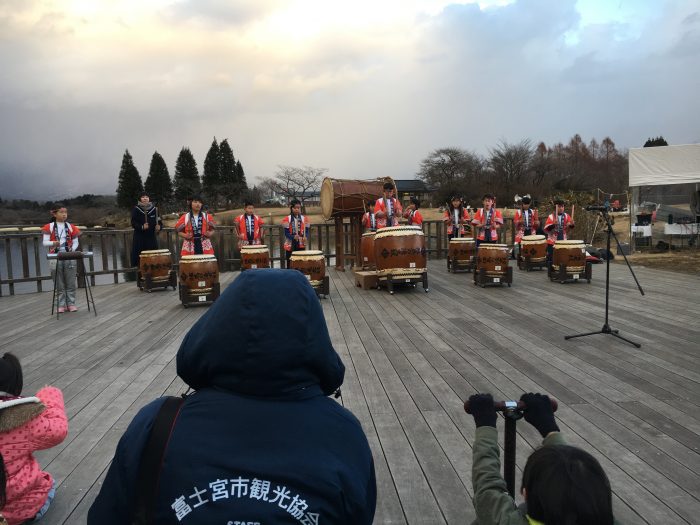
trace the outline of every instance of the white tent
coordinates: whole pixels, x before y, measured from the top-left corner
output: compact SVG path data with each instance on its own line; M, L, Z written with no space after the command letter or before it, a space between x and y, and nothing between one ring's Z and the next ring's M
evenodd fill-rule
M699 204L700 194L700 144L693 144L689 145L680 145L642 148L633 148L629 150L629 183L632 193L630 201L630 225L637 211L636 207L639 203L639 192L641 186L657 186L666 185L689 184L692 191L690 198L691 206L696 209L695 213L700 214ZM631 242L635 239L631 234ZM697 224L694 231L697 232Z

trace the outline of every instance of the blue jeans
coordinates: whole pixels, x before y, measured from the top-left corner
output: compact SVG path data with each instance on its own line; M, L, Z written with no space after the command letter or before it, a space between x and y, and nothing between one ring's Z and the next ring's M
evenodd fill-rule
M56 490L56 483L55 478L52 483L52 486L48 493L47 500L35 516L33 521L37 521L41 519L45 515L49 508L55 496Z

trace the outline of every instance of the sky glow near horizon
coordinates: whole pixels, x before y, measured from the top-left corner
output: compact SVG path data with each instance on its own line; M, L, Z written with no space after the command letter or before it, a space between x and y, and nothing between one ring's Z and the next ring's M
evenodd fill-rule
M273 175L278 165L327 167L329 176L341 178L414 177L421 160L438 147L456 146L485 155L498 141L566 142L577 132L587 141L611 136L620 149L639 146L650 136L662 135L672 144L700 142L697 117L700 113L700 4L690 1L525 0L465 2L438 0L242 0L118 1L0 0L0 197L57 198L84 193L114 193L123 150L129 148L144 181L155 149L163 155L173 176L176 157L182 146L191 148L200 169L212 139L228 139L251 184Z

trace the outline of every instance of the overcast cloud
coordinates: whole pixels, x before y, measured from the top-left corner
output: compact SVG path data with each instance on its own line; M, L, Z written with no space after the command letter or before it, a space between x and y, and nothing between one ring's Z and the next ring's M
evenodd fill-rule
M213 137L228 138L251 183L272 175L279 164L324 167L336 178L413 177L421 159L436 147L457 146L484 154L501 139L513 142L526 138L551 144L581 133L585 141L611 136L619 148L638 147L650 136L662 135L672 144L700 142L700 9L697 1L526 0L452 4L443 0L383 1L303 0L79 1L0 0L0 197L56 198L84 193L114 193L123 152L128 147L144 180L155 149L164 156L172 175L177 154L183 146L191 147L200 168Z

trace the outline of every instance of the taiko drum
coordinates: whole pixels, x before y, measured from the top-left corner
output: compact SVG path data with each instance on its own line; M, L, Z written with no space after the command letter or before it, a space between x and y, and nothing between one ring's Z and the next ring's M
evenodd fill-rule
M470 262L475 254L475 240L471 238L454 238L449 241L448 255L449 259L458 261L459 262Z
M241 247L241 269L244 270L252 269L269 268L269 253L267 245L247 245Z
M566 266L567 272L582 272L585 270L586 258L585 242L581 240L557 240L554 246L552 263L557 270L561 265Z
M520 254L522 258L529 256L531 262L540 262L546 260L546 250L547 246L546 237L543 235L531 235L527 236L523 236L521 240L521 249Z
M503 275L507 274L508 264L508 245L504 244L494 244L482 243L477 250L477 270L484 269L487 275Z
M416 274L426 272L427 259L424 234L421 228L413 226L397 226L384 228L377 231L375 237L375 258L376 268L379 275L399 274Z
M306 275L312 286L318 286L322 284L325 276L325 258L322 251L314 250L304 250L293 252L290 259L290 267L299 271Z
M187 287L190 294L195 293L206 293L211 291L215 283L219 283L219 270L216 257L212 255L185 255L180 258L179 267L179 275L181 284Z
M368 232L364 233L361 239L361 248L362 266L365 268L374 269L376 265L375 260L375 253L374 249L376 232Z
M150 275L152 281L159 281L169 279L170 272L172 269L172 261L171 252L165 248L161 250L145 250L140 253L139 265L139 269L142 276Z

